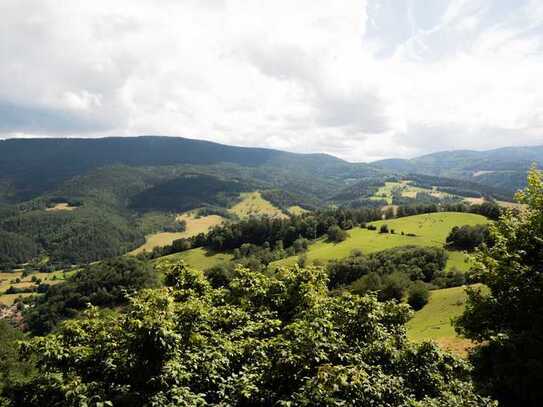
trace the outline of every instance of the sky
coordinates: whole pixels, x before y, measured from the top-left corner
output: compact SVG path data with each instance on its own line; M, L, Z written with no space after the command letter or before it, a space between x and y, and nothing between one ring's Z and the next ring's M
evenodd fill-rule
M543 0L190 0L0 0L0 138L25 137L84 137L164 135L203 139L234 145L268 147L297 152L326 152L350 161L368 161L393 157L408 158L436 151L455 149L486 149L504 146L543 144Z

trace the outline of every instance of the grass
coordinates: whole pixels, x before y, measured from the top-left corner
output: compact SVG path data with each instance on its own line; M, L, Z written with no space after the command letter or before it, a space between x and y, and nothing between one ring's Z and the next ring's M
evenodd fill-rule
M4 294L0 295L0 304L1 304L9 306L13 304L17 298L22 297L20 298L28 297L36 294L34 293L21 293L17 294Z
M431 291L428 304L419 311L415 312L414 317L407 323L408 338L416 342L432 340L445 349L456 353L465 356L468 349L474 345L470 340L461 337L457 335L452 324L452 319L461 315L464 309L467 296L465 292L465 287L455 287Z
M297 205L293 205L295 206L291 206L288 208L288 212L293 215L301 215L305 213L309 212L309 211Z
M379 188L377 192L369 199L376 200L385 200L389 206L391 205L393 200L393 193L397 191L401 192L401 196L411 198L416 198L418 193L427 193L437 198L444 198L452 195L444 192L438 191L436 187L430 188L432 189L413 186L410 180L403 180L399 182L385 182L385 185Z
M381 234L367 229L355 228L349 231L349 237L343 242L337 244L327 242L323 237L311 245L306 253L309 262L317 260L324 262L349 256L355 249L360 250L364 253L370 253L396 247L410 245L442 247L452 227L467 224L471 225L488 223L487 218L477 214L449 212L436 213L412 216L390 220L371 222L378 227L383 224L387 224L391 229L395 229L396 234ZM191 266L196 268L205 269L232 260L232 255L223 253L211 253L202 248L198 248L164 257L174 259L181 259ZM456 268L464 271L468 270L467 256L464 252L450 251L446 269ZM271 267L294 265L297 260L297 256L293 256L271 263ZM418 236L412 237L401 234L402 230L405 233L414 233Z
M385 200L389 206L392 204L392 194L394 189L399 187L401 183L395 182L385 182L385 185L380 187L370 199L377 200Z
M163 247L172 244L173 241L182 238L186 238L194 236L200 233L206 233L209 229L222 223L224 219L217 215L211 215L197 218L193 212L179 215L176 219L186 221L186 230L183 232L162 232L153 234L146 236L146 242L141 246L129 253L132 255L136 255L144 251L151 251L156 247Z
M324 262L349 256L355 249L360 250L364 253L370 253L396 247L409 245L442 247L452 227L469 224L470 225L489 223L484 216L468 213L440 212L380 221L372 222L378 229L383 224L387 224L389 228L395 230L396 234L381 234L367 229L355 228L349 231L349 236L343 243L329 243L323 237L311 245L306 253L309 262L317 260ZM467 257L463 252L450 251L447 269L455 267L461 270L467 270L469 265L465 262ZM293 256L273 263L272 267L282 265L293 265L298 258ZM400 232L417 234L414 237L403 235Z
M243 193L241 195L241 201L228 210L242 219L252 216L258 216L267 215L271 217L283 217L287 216L283 212L261 196L260 192L256 191L257 192Z
M203 248L196 248L190 250L162 257L158 261L168 260L173 261L183 260L188 265L196 269L205 270L220 264L229 262L233 260L233 256L228 253L217 253L211 252Z
M48 208L46 208L46 211L71 211L77 209L77 207L75 206L70 206L70 204L68 203L58 203L52 207Z

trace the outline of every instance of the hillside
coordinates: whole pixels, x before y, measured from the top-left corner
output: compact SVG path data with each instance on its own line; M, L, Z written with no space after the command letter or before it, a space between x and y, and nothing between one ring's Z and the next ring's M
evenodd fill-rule
M314 176L336 178L357 177L381 172L365 164L353 164L325 154L297 154L268 149L229 146L211 142L176 137L143 136L141 137L117 137L97 139L11 139L0 141L0 185L5 199L18 200L26 200L58 187L62 182L76 176L81 176L96 168L114 165L123 165L135 167L150 166L196 165L205 166L228 163L243 167L258 168L271 168L303 174L310 174Z
M409 206L460 203L466 198L489 197L506 201L512 196L506 189L486 186L470 181L413 174L406 176L365 164L350 163L326 154L297 154L267 149L238 147L182 138L146 136L138 137L91 139L11 139L0 142L0 236L8 254L0 263L5 270L25 262L39 262L39 258L47 258L53 263L69 264L99 260L131 251L144 244L148 236L160 233L177 233L173 219L167 215L203 208L211 214L241 219L259 211L287 216L291 207L307 210L329 207L361 208L365 207L380 208L388 204ZM154 223L153 230L143 229L144 217L151 212L161 212L162 223ZM245 202L242 195L259 191L261 196ZM168 243L177 235L168 236ZM487 172L480 177L493 176Z
M513 192L525 186L526 176L527 171L533 163L543 168L543 146L528 146L524 147L508 147L484 151L461 150L438 152L411 159L390 159L373 162L372 165L383 170L406 174L413 173L467 180Z
M370 223L378 228L386 224L395 234L382 234L377 231L360 228L355 228L349 231L349 237L342 243L331 243L322 238L310 246L306 254L308 262L317 261L326 262L330 260L343 258L348 256L355 250L360 250L364 253L370 253L390 248L410 245L419 246L430 246L443 247L446 238L453 226L485 224L489 221L481 215L461 213L441 212L380 221ZM447 270L454 268L461 270L467 270L468 266L465 254L457 251L449 251L449 259L447 263ZM295 264L297 257L291 257L272 264L272 266ZM407 236L412 233L416 236Z
M373 222L368 224L378 228L385 223L395 234L382 234L375 230L370 230L366 228L354 228L348 231L348 236L346 240L340 243L334 243L327 241L325 237L319 239L310 245L305 255L308 262L327 262L334 259L341 259L347 257L355 250L359 250L366 254L397 247L406 246L420 246L443 247L447 236L454 226L484 224L488 223L488 219L480 215L467 213L440 212ZM168 256L169 259L183 260L190 266L204 270L221 263L223 260L231 261L232 257L226 254L209 252L202 248L198 248ZM466 262L466 254L459 251L448 251L449 258L445 269L450 270L454 268L464 271L470 266ZM294 265L298 259L296 255L269 264L271 269L281 266ZM416 236L407 236L412 233Z

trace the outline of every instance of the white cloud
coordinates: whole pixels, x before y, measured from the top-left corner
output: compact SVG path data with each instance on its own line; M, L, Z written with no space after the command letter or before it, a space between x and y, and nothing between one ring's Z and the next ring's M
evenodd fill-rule
M356 162L394 156L410 156L446 148L482 148L543 142L543 95L537 88L543 68L543 6L539 0L435 0L429 4L413 0L351 0L331 2L327 0L200 0L172 1L131 0L105 1L3 0L0 9L0 136L85 136L161 134L200 138L241 145L265 146L301 152L328 152Z

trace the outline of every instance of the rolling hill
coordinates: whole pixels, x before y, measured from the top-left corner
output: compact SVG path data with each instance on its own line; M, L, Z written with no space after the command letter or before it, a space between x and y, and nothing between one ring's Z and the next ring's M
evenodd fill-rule
M344 258L348 256L355 250L360 250L366 254L397 247L406 246L424 246L443 247L447 236L454 226L485 224L489 222L487 218L476 214L448 212L440 212L379 221L369 223L377 228L386 223L390 229L394 229L394 234L382 234L375 230L371 230L364 228L354 228L348 232L349 236L346 240L340 243L334 243L327 241L325 237L319 239L310 245L306 253L308 262L320 261L325 263L331 260ZM217 253L209 252L202 248L198 248L171 255L163 258L184 260L190 266L205 270L224 261L231 261L233 257L226 253ZM454 268L463 271L468 269L467 257L465 253L460 251L448 251L449 257L446 268L448 271ZM270 268L293 265L297 262L298 256L291 256L270 264Z
M412 173L466 180L513 192L525 186L526 176L527 171L533 163L543 168L543 145L541 146L508 147L484 151L461 150L438 152L411 159L389 159L373 162L372 165L383 170L406 174Z
M3 185L4 195L12 200L26 200L51 190L72 177L84 175L97 168L115 165L124 165L134 167L189 165L207 166L227 163L243 167L273 169L321 177L342 178L363 176L382 172L366 164L353 164L325 154L298 154L269 149L229 146L211 142L177 137L144 136L140 137L117 137L93 139L11 139L0 141L0 186Z

